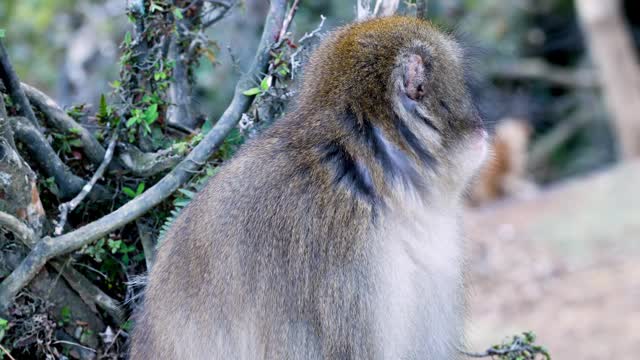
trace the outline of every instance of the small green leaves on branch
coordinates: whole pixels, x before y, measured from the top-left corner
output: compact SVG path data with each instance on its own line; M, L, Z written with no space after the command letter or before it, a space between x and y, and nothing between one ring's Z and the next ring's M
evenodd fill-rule
M551 357L547 349L542 346L535 344L536 336L533 332L525 332L520 335L514 335L512 338L492 347L481 353L472 353L462 352L467 356L477 358L491 357L492 359L505 360L551 360Z
M250 88L242 93L247 96L252 96L260 94L260 95L263 94L268 91L271 86L273 79L272 75L267 75L269 76L264 77L260 83L259 87Z

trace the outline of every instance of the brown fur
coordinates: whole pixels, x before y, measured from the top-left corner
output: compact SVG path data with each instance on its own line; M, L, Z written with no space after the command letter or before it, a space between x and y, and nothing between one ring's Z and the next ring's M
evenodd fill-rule
M537 187L533 181L529 179L529 175L526 170L529 140L532 130L530 125L525 119L513 118L505 118L497 125L496 132L491 144L491 158L481 169L470 194L470 204L474 206L485 205L497 200L507 197L524 197L532 195L537 191Z
M383 345L384 332L375 315L383 289L379 277L389 270L380 268L381 224L389 227L394 214L402 214L403 200L400 189L417 193L420 200L447 203L446 208L455 208L468 177L457 155L482 126L464 85L461 59L455 42L423 20L392 16L347 26L330 35L311 58L297 102L291 112L236 155L210 182L176 220L161 247L147 287L144 308L137 320L131 351L131 359L383 359L398 353L408 359L434 359L455 357L455 344L459 339L458 326L437 349L429 339L445 335L420 331L429 321L415 325L415 338L405 346L398 343ZM410 95L430 112L432 124L399 116L406 110L398 110L398 99L402 96L403 86L429 85L419 94L415 90ZM415 54L424 62L424 70L416 68ZM429 126L440 128L437 136ZM452 286L461 290L462 283Z

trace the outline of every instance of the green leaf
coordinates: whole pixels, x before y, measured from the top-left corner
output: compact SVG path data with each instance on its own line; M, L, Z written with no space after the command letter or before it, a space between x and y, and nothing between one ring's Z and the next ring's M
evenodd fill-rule
M130 32L128 31L125 33L124 42L127 47L131 45L132 40L132 36Z
M144 119L147 124L151 124L157 120L158 116L158 104L151 104L145 111L144 115Z
M137 194L136 193L134 190L128 187L123 187L122 190L125 194L131 198L135 198Z
M133 325L133 321L131 320L127 320L121 325L121 329L122 329L128 332L129 331L132 329Z
M74 147L83 147L83 144L81 140L79 139L74 139L69 141L69 144Z
M261 93L261 89L257 87L255 87L244 91L243 94L243 95L248 96L253 96L258 94Z
M208 118L207 118L204 123L201 129L201 133L206 135L213 127L213 125L212 121Z
M5 37L6 33L5 29L0 29L0 38L4 38Z
M142 182L137 186L136 193L138 195L139 195L143 193L145 189L145 184L146 183Z
M266 91L270 88L272 81L272 76L270 75L268 76L267 76L261 81L260 86L260 87L262 91Z
M121 86L121 82L118 80L113 81L110 85L112 88L116 89L120 87Z
M121 248L122 244L122 240L115 240L109 239L108 241L108 245L111 250L111 253L114 254Z
M180 193L184 194L187 198L192 199L195 197L196 193L192 191L186 189L182 189L182 188L178 190Z
M178 19L181 20L183 19L183 15L180 9L176 8L175 8L173 12L174 16Z
M8 327L8 320L4 319L5 318L0 318L0 329L7 329Z
M191 201L191 199L182 199L174 201L174 206L177 208L183 208L188 205Z
M69 307L68 306L64 306L61 310L61 313L60 313L62 321L66 323L70 322L71 320L71 311Z
M107 107L106 98L104 94L101 94L99 106L98 116L102 119L106 119L108 116L108 111Z
M133 126L134 125L139 122L139 118L135 116L133 117L132 117L126 122L126 126L129 127Z

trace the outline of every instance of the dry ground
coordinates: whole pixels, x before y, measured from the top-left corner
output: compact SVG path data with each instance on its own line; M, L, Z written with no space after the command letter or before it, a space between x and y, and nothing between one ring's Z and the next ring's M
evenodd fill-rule
M501 210L486 210L480 215L472 214L468 219L472 292L467 334L471 349L479 351L511 334L532 329L538 336L539 342L547 346L553 359L599 359L634 360L640 358L640 251L640 235L633 237L637 228L626 221L621 222L624 229L610 232L613 238L598 237L593 242L588 236L571 231L560 236L544 236L544 230L532 233L527 212L536 210L542 211L549 204L542 200L520 213ZM572 213L567 211L567 221L576 226ZM561 228L563 219L562 212L557 217ZM603 213L602 219L612 215ZM635 215L640 221L640 210Z

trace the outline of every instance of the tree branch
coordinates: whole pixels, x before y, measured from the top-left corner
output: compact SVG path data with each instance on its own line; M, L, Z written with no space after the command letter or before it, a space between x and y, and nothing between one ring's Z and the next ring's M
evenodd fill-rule
M64 203L59 206L60 216L55 228L55 235L61 235L67 220L68 214L74 210L86 197L91 191L97 182L103 175L110 162L112 160L118 136L116 128L110 140L104 159L90 180L83 186L82 191L75 196L71 201Z
M83 145L83 150L88 159L94 164L97 165L101 163L105 156L105 150L93 135L85 128L68 115L54 100L39 90L27 84L22 83L22 88L28 98L34 106L44 114L46 118L54 127L63 132L68 133L75 131Z
M30 246L36 243L38 239L34 231L21 221L17 218L5 212L0 211L0 224L5 228L14 233L21 241Z
M235 127L241 116L249 107L254 98L243 95L244 91L252 87L255 78L266 71L272 44L277 38L285 15L287 0L272 0L263 31L262 37L254 60L249 72L241 77L236 87L232 101L214 127L205 137L177 167L144 193L115 211L97 220L74 231L55 238L47 237L38 242L29 254L22 262L0 285L0 309L7 307L14 295L35 276L50 259L73 251L100 238L138 218L168 197L190 178L191 173L197 170L218 148L230 131Z
M96 306L107 312L117 324L121 324L124 317L122 310L118 302L106 294L80 273L71 266L65 266L66 264L58 260L52 260L50 263L65 279L69 285L94 312L97 312Z
M425 19L427 18L428 0L417 0L416 3L416 17L420 19Z
M206 29L217 22L224 18L230 9L236 5L235 1L229 4L218 1L211 1L212 4L217 6L221 8L220 12L215 16L209 19L205 22L202 25L202 29Z
M32 109L28 99L25 95L18 77L14 70L2 41L0 41L0 78L5 86L9 94L15 103L19 106L18 114L27 118L32 125L38 128L38 122Z
M174 167L182 160L183 155L176 154L172 148L164 149L151 153L147 153L130 144L118 144L118 159L122 165L134 175L141 177L149 177Z
M541 80L549 82L554 84L571 88L582 88L591 89L599 87L600 83L597 78L597 74L592 70L583 69L575 70L566 69L558 66L550 65L544 61L537 59L527 59L511 63L502 63L491 67L488 71L491 77L510 80L528 79Z
M155 261L156 249L156 244L154 240L152 228L148 225L139 219L136 223L139 237L142 245L146 263L147 271L150 272L153 265Z
M83 179L71 173L67 166L62 162L44 136L40 131L29 123L25 117L11 117L10 120L15 133L16 139L23 143L43 171L47 177L53 177L57 185L60 192L59 196L63 199L68 199L74 196L80 192L85 183Z
M9 122L5 104L3 96L0 93L0 140L3 140L7 142L11 148L15 149L14 137L12 128Z
M280 42L283 40L290 25L297 10L299 4L299 0L293 0L293 2L289 11L284 21L279 34L278 37L277 41Z

